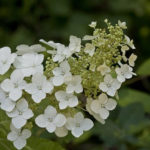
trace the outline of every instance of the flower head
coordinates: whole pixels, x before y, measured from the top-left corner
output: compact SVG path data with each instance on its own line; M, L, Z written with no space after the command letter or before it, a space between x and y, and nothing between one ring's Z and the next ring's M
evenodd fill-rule
M101 94L98 98L97 100L93 100L91 103L91 110L97 114L99 114L102 119L106 119L109 115L109 111L115 109L116 105L117 105L116 101L110 98L108 98L106 94Z
M68 62L67 61L63 61L63 63L62 61L59 67L54 68L53 72L54 76L52 79L52 81L55 86L59 86L63 84L67 78L71 76L70 70L70 66Z
M46 79L46 75L45 77L44 75L40 73L37 73L33 75L32 78L32 83L27 84L25 88L25 91L32 95L32 99L35 101L33 102L40 103L42 99L46 98L46 93L50 93L49 94L52 92L53 88L53 86L51 82Z
M69 94L64 91L59 91L55 93L55 96L56 98L59 102L59 107L60 109L64 109L68 107L74 107L78 105L78 100L77 96L73 95L74 94Z
M93 123L92 120L88 119L89 118L84 118L83 114L80 112L79 112L73 116L75 117L73 118L71 117L67 118L67 121L66 126L68 130L71 130L71 132L75 137L79 137L84 133L82 132L87 131L89 130L93 127Z
M120 88L121 84L117 79L112 78L112 76L108 74L104 77L104 82L101 82L99 86L100 89L104 92L105 92L110 96L114 96L117 90Z
M14 111L8 112L7 111L7 115L11 118L12 118L12 124L13 124L15 128L19 129L23 127L26 123L28 119L30 119L34 115L31 109L28 108L28 104L26 100L22 98L23 99L19 100L16 104L16 107L12 110Z
M93 111L92 112L91 105L92 101L93 103L93 99L91 98L87 98L86 105L86 109L89 113L90 114L98 121L103 124L105 124L105 120L101 118L101 116Z
M20 97L21 99L22 94L22 90L23 90L26 84L27 83L23 80L24 78L22 72L18 70L16 70L11 74L10 79L6 79L1 83L1 87L4 91L9 93L9 98L13 100L13 101L17 101Z
M83 89L81 82L82 82L82 79L80 75L74 75L76 76L71 76L69 80L67 81L66 82L67 85L66 90L67 93L74 93L72 92L80 93L84 90Z
M44 114L38 115L40 116L36 117L35 121L38 126L42 128L46 128L47 131L51 133L55 131L57 127L63 127L66 122L66 118L63 114L57 113L56 109L52 106L51 105L47 106L47 107L44 112Z
M7 139L13 142L13 144L15 147L16 148L19 150L23 148L23 146L24 148L26 144L26 140L31 136L31 131L27 129L22 129L24 130L18 129L17 129L12 125L9 127L11 128L11 132L7 135Z
M126 80L124 79L128 79L132 78L133 74L134 75L136 74L131 71L133 71L133 67L132 69L129 65L125 64L121 64L121 67L120 68L116 68L115 70L117 74L117 78L119 82L123 82Z

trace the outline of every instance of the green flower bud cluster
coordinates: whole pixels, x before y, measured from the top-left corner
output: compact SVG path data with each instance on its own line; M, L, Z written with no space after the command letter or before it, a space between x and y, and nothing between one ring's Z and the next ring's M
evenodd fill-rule
M107 26L107 29L94 28L93 35L91 36L93 40L86 41L85 46L87 43L92 45L95 49L93 56L91 56L84 51L85 47L84 45L82 46L81 51L77 54L73 56L68 58L68 61L70 65L72 75L81 75L82 79L82 83L84 90L85 95L88 97L92 97L96 98L99 93L101 92L99 88L99 83L103 81L103 77L99 71L97 71L97 68L104 63L111 69L112 75L114 71L114 66L122 59L121 52L121 43L124 43L124 35L123 30L117 23L115 26L111 25L112 24L107 21L105 21ZM50 57L49 57L46 62L46 69L45 74L49 77L53 76L52 71L57 64L54 63Z

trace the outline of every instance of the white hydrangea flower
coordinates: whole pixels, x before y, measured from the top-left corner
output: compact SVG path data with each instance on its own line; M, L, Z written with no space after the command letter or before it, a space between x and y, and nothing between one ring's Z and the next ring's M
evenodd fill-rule
M97 24L97 22L96 21L92 21L89 25L91 28L95 28Z
M87 119L89 118L84 118L83 114L80 112L79 112L73 116L75 117L73 118L71 117L67 118L66 128L69 130L71 130L71 132L75 137L79 137L84 133L82 132L86 131L90 130L93 126L94 125L92 121L93 120Z
M101 118L102 117L98 114L92 111L91 106L92 101L93 103L93 99L91 98L87 98L86 106L86 110L98 121L103 124L105 124L105 120Z
M81 83L82 81L82 79L80 75L74 75L76 76L71 76L70 79L69 78L66 82L67 85L66 90L67 93L73 93L74 92L79 93L83 92L83 88Z
M31 135L31 131L27 129L22 129L24 130L18 129L17 129L11 125L10 128L11 128L11 132L7 135L7 139L13 142L14 147L19 150L20 150L25 147L27 142L26 141Z
M57 46L57 50L55 55L53 57L53 61L56 62L61 62L65 60L67 58L71 56L71 50L70 52L69 48L62 44L58 44Z
M106 94L102 93L101 96L100 94L97 100L93 100L91 104L91 110L96 113L99 114L102 119L107 119L109 115L109 111L115 109L116 105L117 105L116 101L111 98L108 98Z
M10 79L6 79L1 83L1 87L4 91L9 93L9 98L15 101L17 101L20 97L21 99L22 94L22 90L23 90L26 84L26 82L22 79L24 78L22 72L18 70L16 70L11 74Z
M127 29L126 22L121 22L119 19L118 24L122 29Z
M73 95L74 94L69 94L64 91L59 91L55 93L55 96L56 98L59 102L59 107L60 109L64 109L68 107L74 107L78 105L78 100L77 96Z
M9 112L13 110L15 108L15 104L16 104L14 101L9 98L9 94L8 96L0 87L0 108L5 111Z
M35 121L38 126L42 128L46 128L46 130L50 133L56 132L55 131L57 127L62 127L64 126L66 122L66 118L63 114L57 113L56 109L52 106L50 105L48 106L47 106L46 110L45 108L44 114L42 114L36 117Z
M114 96L117 90L121 87L121 83L116 79L112 78L112 76L108 74L104 77L104 82L101 82L99 86L100 90L103 90L101 91L105 92L110 96Z
M95 46L93 44L89 43L88 43L85 45L84 52L90 54L88 55L93 56L95 51Z
M104 63L105 64L103 64L98 67L97 66L97 71L99 71L103 76L110 72L111 71L109 67Z
M80 52L81 46L81 39L76 37L77 36L70 36L70 40L69 49L71 51L71 55L72 54L76 52Z
M11 49L8 47L2 47L4 48L0 48L0 75L2 75L6 73L9 69L12 63L14 62L17 55L14 53L11 54Z
M35 53L29 53L25 54L21 56L19 56L17 57L15 63L14 61L14 66L15 66L17 70L21 70L22 72L24 77L28 77L35 74L36 73L43 73L43 67L42 63L44 59L44 55Z
M34 114L33 114L32 110L28 108L28 104L26 100L23 98L16 103L16 107L12 110L14 111L8 112L7 111L7 115L11 118L12 118L12 124L13 124L15 128L19 129L23 127L26 123L28 119L32 118Z
M117 78L120 83L121 81L121 83L125 81L125 79L129 79L132 78L133 75L137 75L131 71L133 71L133 68L126 64L121 64L121 67L120 68L116 68L115 70L117 74Z
M133 43L133 41L132 39L131 41L129 37L125 35L126 44L132 48L133 49L135 49L135 47Z
M135 66L135 62L137 58L137 56L136 55L132 53L129 58L128 61L129 61L129 65L133 67Z
M28 53L36 53L45 51L46 49L39 44L32 45L30 46L23 44L21 45L20 45L16 47L17 51L16 53L19 55L22 55Z
M69 78L71 75L70 70L70 66L68 62L67 61L63 61L60 65L59 67L54 68L53 72L54 76L52 79L52 81L55 86L59 86L63 84L67 78Z
M46 79L46 75L45 77L44 75L40 73L37 73L33 75L32 78L32 83L27 84L25 88L25 91L32 95L32 99L35 101L33 102L40 103L42 99L46 98L46 93L50 93L49 94L52 92L53 88L53 86L51 82Z
M57 127L55 131L55 134L59 137L65 137L68 133L68 131L66 127L64 126L62 127Z

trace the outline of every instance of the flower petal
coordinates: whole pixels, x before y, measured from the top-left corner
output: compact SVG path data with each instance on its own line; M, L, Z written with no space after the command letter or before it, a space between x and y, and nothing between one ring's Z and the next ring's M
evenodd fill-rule
M33 117L34 114L33 113L31 109L29 109L23 113L23 118L26 119L31 119L29 118Z
M108 118L109 114L109 111L107 109L103 108L102 107L99 111L99 113L102 119L104 119Z
M48 126L47 124L46 128L49 133L53 133L56 129L56 126L52 123L48 123Z
M20 97L21 99L22 94L22 90L21 90L17 88L16 88L12 90L11 90L9 94L9 96L12 100L17 101Z
M7 139L11 141L15 141L16 140L18 136L17 132L13 131L11 132L7 135Z
M76 137L80 137L83 133L83 132L82 128L75 128L70 132Z
M31 131L27 129L24 129L22 132L22 137L25 139L29 138L31 135Z
M13 143L15 147L19 150L23 148L23 146L24 148L26 144L26 140L22 138L20 138L18 137L16 141L13 142L15 143Z
M109 97L107 104L106 102L105 106L107 110L111 110L115 109L115 108L117 104L118 103L114 100L110 98Z
M19 129L22 128L26 123L28 121L21 116L16 116L18 117L12 118L12 124L13 124L15 128Z
M39 127L44 128L46 127L48 123L45 117L43 116L45 115L40 115L36 117L35 122Z
M14 86L11 80L7 79L5 79L1 84L1 88L6 92L11 92L9 91L13 90Z
M62 127L66 122L66 117L64 115L60 114L58 114L54 120L54 124L55 123L57 127Z
M82 125L81 125L84 131L87 131L91 129L94 125L94 123L92 122L93 121L87 118L86 117L82 123Z
M5 99L1 105L1 109L6 110L4 111L11 112L15 107L15 103L11 100L8 98L6 99Z

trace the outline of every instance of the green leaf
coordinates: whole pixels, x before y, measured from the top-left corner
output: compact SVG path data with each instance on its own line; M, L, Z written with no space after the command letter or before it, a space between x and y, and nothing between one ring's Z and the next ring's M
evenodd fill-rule
M142 75L150 75L150 68L149 70L150 64L150 59L147 59L139 68L137 71L137 74Z
M27 146L22 150L65 150L62 146L55 142L45 139L44 139L37 137L31 137L27 142Z
M119 94L120 98L119 102L118 100L120 106L127 106L127 105L135 102L139 102L143 104L144 108L144 109L146 112L150 112L150 95L146 93L136 90L134 90L129 88L125 88L121 90L120 90Z
M10 124L10 120L5 113L5 112L0 109L0 150L15 150L15 148L14 148L12 143L11 142L7 140L7 135L9 131Z
M118 120L117 120L119 124L119 126L125 130L126 130L126 132L132 133L132 134L140 131L145 128L145 127L150 125L150 121L146 118L144 114L145 114L144 112L143 105L142 105L139 103L135 103L131 104L127 106L122 108L118 117Z

